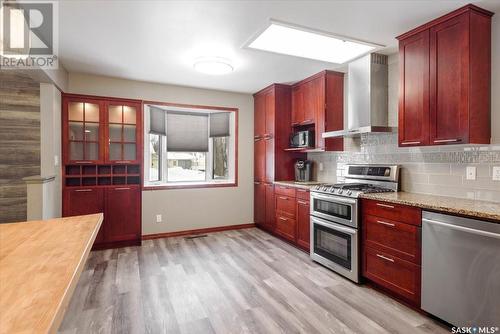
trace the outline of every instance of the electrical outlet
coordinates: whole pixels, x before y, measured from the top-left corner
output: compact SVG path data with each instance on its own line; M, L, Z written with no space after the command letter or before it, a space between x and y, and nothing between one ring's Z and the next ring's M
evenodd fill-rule
M492 179L495 181L500 181L500 166L494 166L493 168L492 175L493 173Z
M474 166L467 166L466 169L466 179L469 180L476 180L476 167Z
M157 223L161 223L162 221L162 216L163 215L160 214L156 215L156 221Z

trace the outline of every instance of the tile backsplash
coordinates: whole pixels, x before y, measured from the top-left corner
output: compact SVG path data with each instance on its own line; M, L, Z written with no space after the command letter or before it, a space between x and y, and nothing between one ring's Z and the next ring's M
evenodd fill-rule
M342 180L346 164L355 163L388 164L399 164L401 168L401 176L400 183L402 191L475 199L500 202L500 181L492 181L492 174L493 166L500 166L500 144L484 145L455 145L424 147L402 148L398 147L397 133L389 134L364 134L359 138L346 140L350 151L338 152L309 153L307 158L314 161L314 174L319 182L338 182ZM476 166L476 180L466 180L466 166ZM323 171L319 170L319 163L323 163Z

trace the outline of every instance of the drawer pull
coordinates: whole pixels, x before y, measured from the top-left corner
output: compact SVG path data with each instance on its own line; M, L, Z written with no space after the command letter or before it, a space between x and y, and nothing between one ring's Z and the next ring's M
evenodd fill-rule
M279 199L284 200L288 200L288 198L287 197L279 196Z
M302 192L306 193L308 191L304 189L299 189L301 188L297 189L298 192Z
M75 161L75 163L80 164L90 164L93 162L91 161Z
M286 190L289 189L289 188L285 186L281 186L278 188Z
M410 145L419 144L422 142L418 141L411 141L409 142L401 142L401 145Z
M390 262L393 262L394 264L394 259L378 254L376 254L376 256Z
M307 203L309 202L299 200L297 200L297 203L305 205L309 204Z
M278 218L283 221L287 221L287 218L281 217Z
M78 190L74 190L77 192L92 192L92 189L76 189Z
M395 208L394 206L380 203L376 203L376 205L381 207L394 209Z
M121 187L119 188L115 188L115 190L130 190L130 187Z
M255 185L260 185L260 182L254 182Z
M458 142L462 140L460 139L443 139L441 140L435 140L432 142L437 143L441 143L454 142Z
M393 227L395 226L395 224L382 221L378 220L376 222L380 224L381 224Z

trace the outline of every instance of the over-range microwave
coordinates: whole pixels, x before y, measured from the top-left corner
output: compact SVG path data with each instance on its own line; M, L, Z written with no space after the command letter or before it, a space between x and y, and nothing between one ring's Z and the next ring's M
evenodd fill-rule
M293 133L290 137L290 147L296 148L305 147L314 147L314 131L300 131Z

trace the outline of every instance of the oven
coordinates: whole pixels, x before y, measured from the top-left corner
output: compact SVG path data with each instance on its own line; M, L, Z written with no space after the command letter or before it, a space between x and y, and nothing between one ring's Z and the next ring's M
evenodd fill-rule
M357 218L357 200L349 198L332 195L326 195L314 192L311 192L310 199L311 206L310 211L311 215L341 224L356 228L358 227Z
M343 197L315 192L311 192L310 199L311 203L310 216L311 231L310 236L310 253L311 259L344 276L355 282L359 282L359 235L357 218L358 214L357 210L358 206L356 199Z

